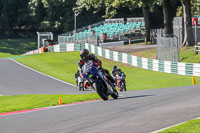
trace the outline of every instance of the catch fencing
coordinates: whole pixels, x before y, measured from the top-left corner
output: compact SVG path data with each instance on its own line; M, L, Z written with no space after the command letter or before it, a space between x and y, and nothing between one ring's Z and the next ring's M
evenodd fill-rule
M145 58L132 55L125 53L114 51L100 47L98 47L98 46L86 43L84 44L76 44L70 43L72 44L64 44L54 45L49 49L53 52L60 52L75 51L79 51L83 49L84 48L88 49L91 52L102 57L119 62L120 62L131 65L135 67L137 67L150 70L162 72L175 74L184 75L189 75L200 76L200 64L196 63L187 63L175 62L158 60ZM35 52L27 52L27 54L33 53Z
M174 37L176 36L171 37L163 36L158 36L157 39L157 50L156 48L157 59L160 60L168 61L177 62L179 61L179 53L178 38Z

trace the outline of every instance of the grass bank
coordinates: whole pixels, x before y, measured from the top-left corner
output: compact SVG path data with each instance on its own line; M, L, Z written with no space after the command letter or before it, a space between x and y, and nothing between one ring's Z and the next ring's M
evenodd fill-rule
M174 87L190 85L192 85L192 77L190 76L186 76L171 74L160 72L151 71L134 67L121 63L102 58L98 57L102 60L103 66L103 67L109 70L110 72L112 69L113 65L117 65L119 67L124 71L127 76L127 89L130 90L135 90L154 89L163 88ZM75 72L78 68L77 63L80 57L79 56L79 52L67 52L63 53L50 53L40 54L35 56L31 56L24 58L19 58L16 60L33 68L42 72L63 80L73 84L75 84L74 77ZM197 82L199 85L200 81L200 78L196 77Z
M7 112L16 111L20 110L37 108L50 106L54 106L59 104L59 99L62 98L62 100L63 104L67 104L77 102L86 101L96 99L100 99L98 95L96 94L86 94L82 95L23 95L5 96L1 96L0 99L0 113Z
M136 56L143 57L152 59L156 59L156 49L155 48L153 49L149 49L142 51L134 52L129 54L131 54Z
M183 47L185 48L181 48L180 55L180 60L181 62L194 63L200 63L200 55L195 55L194 52L194 47Z
M14 55L9 53L1 53L0 51L0 58L7 58L16 56L18 55Z
M168 129L160 132L158 133L199 133L200 131L200 119L194 119L196 120L191 120L187 122L182 124Z

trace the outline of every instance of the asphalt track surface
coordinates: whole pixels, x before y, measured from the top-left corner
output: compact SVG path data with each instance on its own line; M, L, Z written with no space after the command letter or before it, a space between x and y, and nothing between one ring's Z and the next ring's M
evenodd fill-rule
M76 104L65 106L60 106L52 108L45 110L2 116L0 116L0 132L3 133L60 133L130 133L147 133L163 128L198 117L200 116L200 88L199 84L194 86L190 86L170 88L156 89L150 90L132 91L120 93L121 97L117 100L99 101L80 104Z
M23 66L18 64L12 60L8 59L0 59L0 95L10 95L29 94L79 94L90 93L94 91L88 91L82 92L78 91L77 87L75 87L64 82L61 82L38 73Z

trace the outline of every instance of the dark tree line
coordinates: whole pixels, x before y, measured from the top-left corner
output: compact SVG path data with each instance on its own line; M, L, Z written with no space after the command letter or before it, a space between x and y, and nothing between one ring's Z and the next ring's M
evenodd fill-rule
M37 31L50 31L56 34L63 33L74 29L74 8L77 7L76 0L58 0L60 1L54 0L0 0L0 38L7 37L26 37L35 36ZM103 6L97 11L95 7L91 7L90 9L83 9L77 17L77 28L85 26L102 20L106 18L106 6ZM111 17L121 17L125 18L130 17L143 17L142 8L138 7L131 7L127 8L126 6L121 5L116 9L116 13ZM162 22L157 20L162 20L162 17L156 18L156 16L162 16L155 13L150 17L153 17L156 23L157 24L153 24L158 27L157 28L162 26ZM159 7L155 12L163 13Z
M53 32L57 34L73 30L74 24L74 14L73 9L76 5L76 0L58 0L60 1L54 0L0 0L0 38L7 37L22 37L35 36L37 31L49 31ZM81 27L102 20L101 16L103 15L100 13L96 14L98 15L93 15L93 11L91 8L89 11L83 10L83 11L77 18L77 27Z
M113 1L107 0L100 0L96 1L92 0L77 0L77 3L78 7L74 9L80 11L85 8L90 9L91 7L95 7L96 11L99 11L99 8L105 7L105 16L108 17L112 17L116 15L117 13L117 8L118 10L120 6L123 6L129 8L134 9L138 7L142 8L142 10L145 22L146 34L146 39L144 40L149 41L150 39L150 29L153 28L152 24L152 20L150 16L151 16L153 11L156 4L160 4L163 8L163 14L164 18L162 22L164 23L164 27L166 31L166 34L173 34L172 25L172 21L176 14L178 7L182 7L183 16L184 24L184 40L183 45L187 46L190 45L194 45L194 40L192 30L192 20L191 22L192 16L192 12L191 7L192 9L191 3L195 3L197 7L199 5L199 1L197 0L119 0L111 0Z
M77 17L77 28L85 26L102 20L106 18L121 17L125 18L128 17L140 17L144 16L146 29L147 33L146 36L146 40L149 41L150 37L150 28L160 28L162 27L166 29L166 34L172 34L172 20L176 15L178 9L182 8L182 13L184 17L185 29L184 45L193 45L192 39L191 28L191 6L191 2L196 0L111 0L113 1L107 0L0 0L0 38L5 37L17 37L21 36L26 37L35 35L37 31L50 31L56 34L63 33L74 29L74 11L78 11L80 13Z

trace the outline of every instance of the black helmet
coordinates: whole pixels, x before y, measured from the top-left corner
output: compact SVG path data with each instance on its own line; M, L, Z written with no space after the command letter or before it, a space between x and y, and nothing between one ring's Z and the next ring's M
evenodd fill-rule
M89 55L89 51L86 49L84 49L80 51L80 55L81 59L86 60L87 60Z
M119 67L118 71L121 72L121 69Z
M113 69L116 70L117 68L116 64L115 66L114 64Z

